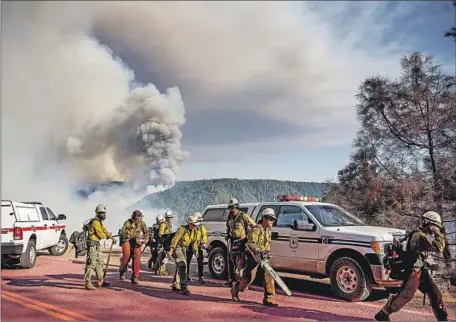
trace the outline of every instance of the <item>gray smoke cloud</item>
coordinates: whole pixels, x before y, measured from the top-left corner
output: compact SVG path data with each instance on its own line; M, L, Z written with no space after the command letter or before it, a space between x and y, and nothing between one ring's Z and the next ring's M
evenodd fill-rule
M132 91L124 104L113 111L107 118L100 120L88 129L80 137L70 137L67 142L67 157L73 160L94 160L104 155L109 155L109 159L112 163L109 172L102 172L95 166L84 167L84 173L89 174L91 180L102 181L120 179L129 181L140 188L150 185L154 187L168 187L173 186L180 166L189 156L188 152L182 151L181 146L182 133L179 127L185 122L184 113L184 105L179 91L176 87L168 89L167 94L161 94L154 85L150 84L145 87L137 88Z
M99 3L75 2L2 2L2 199L23 200L40 200L47 204L57 213L67 213L69 227L79 230L82 220L93 216L95 207L99 202L108 206L108 227L118 228L129 215L126 208L149 193L165 189L173 185L181 165L190 155L181 148L182 134L180 128L185 122L185 107L179 88L171 87L161 92L152 84L140 84L135 79L135 73L109 48L94 37L94 17L102 8ZM76 188L86 184L103 182L108 180L128 181L130 185L119 189L94 193L85 202L73 196ZM134 23L134 16L129 16L129 22Z

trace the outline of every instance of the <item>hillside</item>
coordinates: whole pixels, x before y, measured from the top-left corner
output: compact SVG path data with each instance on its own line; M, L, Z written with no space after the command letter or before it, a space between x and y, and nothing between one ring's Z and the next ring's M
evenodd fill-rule
M272 180L260 180L256 179L252 180L232 179L213 179L211 180L204 180L177 182L173 188L162 192L150 194L142 200L128 208L139 208L146 209L151 207L156 208L168 208L177 214L184 214L195 211L202 211L207 205L212 204L227 203L231 197L235 197L241 202L274 201L277 194L296 194L306 196L322 197L327 188L326 184L314 182L303 182Z

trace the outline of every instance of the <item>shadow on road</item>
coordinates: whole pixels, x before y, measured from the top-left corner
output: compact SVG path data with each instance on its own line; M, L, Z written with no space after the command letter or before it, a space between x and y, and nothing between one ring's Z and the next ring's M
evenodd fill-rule
M51 280L55 278L53 275L51 278L47 278L19 279L4 278L3 280L7 281L7 285L11 286L22 287L48 287L52 288L75 289L85 289L83 283L71 282L58 282Z
M229 296L229 291L227 294L227 298L216 297L214 296L201 295L192 293L192 288L193 287L189 286L190 295L184 295L180 293L172 291L170 286L169 290L164 289L151 286L139 285L134 285L128 282L118 281L120 282L114 282L114 285L131 291L139 292L147 296L164 299L171 300L182 300L186 301L188 300L208 302L223 303L230 303L235 304ZM247 301L243 303L255 305L259 305L259 303L251 301Z
M251 306L245 305L244 308L250 309L255 312L258 313L266 314L280 318L298 318L296 319L304 318L319 321L370 321L373 319L368 319L351 316L340 315L338 314L334 314L322 311L314 310L292 307L286 307L280 306L276 308L270 308L262 306L261 307L255 306Z

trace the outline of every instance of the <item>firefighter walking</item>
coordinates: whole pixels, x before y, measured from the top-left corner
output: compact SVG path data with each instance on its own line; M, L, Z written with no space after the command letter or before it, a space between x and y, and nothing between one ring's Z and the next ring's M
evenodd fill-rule
M85 267L85 274L84 278L85 282L85 288L89 290L96 290L91 281L94 270L97 278L97 287L106 287L110 285L103 280L103 266L102 255L100 245L100 241L103 239L111 239L113 244L117 242L117 241L102 223L106 218L106 213L107 211L105 206L100 204L95 209L96 216L88 223L88 233L87 244L88 248L87 253Z
M203 250L208 248L208 242L207 231L206 226L202 225L203 217L200 212L197 212L192 215L197 217L198 225L196 228L197 232L197 252L194 251L194 245L192 245L188 253L187 260L188 265L187 266L187 275L189 280L191 281L190 274L189 276L190 270L190 266L191 260L193 255L195 255L197 259L198 275L200 285L205 283L203 276L204 266L203 262L204 258Z
M167 254L168 258L172 256L175 260L176 264L175 272L172 287L172 291L181 291L183 295L188 295L190 293L187 286L188 285L187 266L187 255L189 250L189 246L193 245L195 251L198 251L197 240L197 232L195 228L200 224L195 216L192 215L187 218L187 225L183 225L179 227L171 241L170 249Z
M132 265L133 273L130 281L134 284L138 284L139 275L141 260L141 246L149 240L149 231L144 221L142 220L143 216L142 211L136 209L132 214L131 218L126 221L123 226L121 231L124 242L122 245L122 257L120 260L121 264L119 268L120 278L121 280L125 280L129 262L131 258L133 262Z
M149 246L150 248L151 257L148 261L148 268L152 270L156 270L155 268L155 264L157 260L158 255L159 241L158 233L160 224L165 221L165 218L161 215L159 214L156 218L156 224L152 227L152 231L151 233Z
M433 280L429 272L426 268L426 261L429 252L435 252L442 253L445 247L444 237L441 232L442 224L441 218L439 214L433 211L429 211L422 215L422 225L419 229L412 232L407 243L406 250L403 255L405 264L405 274L401 288L399 293L390 297L384 307L375 315L375 319L381 321L389 321L390 314L398 311L411 301L418 289L429 297L434 314L438 321L448 321L448 315L444 305L441 292ZM434 235L433 239L428 235Z
M247 234L252 227L256 225L255 221L250 216L239 209L239 202L235 197L229 200L228 206L229 214L226 224L226 231L227 233L226 240L230 242L229 256L230 276L230 280L224 285L232 287L233 285L232 281L238 281L242 274L242 270L244 266L245 256L245 244L247 240Z
M158 236L160 247L163 247L164 244L166 239L168 238L172 231L172 223L171 221L174 216L172 212L168 210L165 214L165 221L161 220L159 226ZM166 265L162 264L162 261L164 258L165 253L163 251L160 255L159 262L159 267L156 267L155 270L157 273L157 269L160 276L168 276L169 274L166 268Z
M240 301L239 296L239 292L244 292L255 279L259 265L253 257L252 253L260 258L269 257L269 253L271 245L271 228L276 218L275 211L271 208L267 208L262 212L261 223L253 227L248 235L248 240L246 244L246 266L243 272L241 279L235 283L231 290L232 300L236 302ZM277 307L278 305L273 299L275 292L275 283L273 277L267 272L263 270L264 274L264 279L263 283L264 287L264 295L263 304L266 306L272 306Z

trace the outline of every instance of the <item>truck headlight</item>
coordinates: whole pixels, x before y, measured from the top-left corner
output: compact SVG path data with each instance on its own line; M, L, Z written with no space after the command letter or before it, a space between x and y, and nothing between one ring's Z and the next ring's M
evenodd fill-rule
M371 247L377 255L378 254L384 254L384 248L387 243L388 242L382 242L375 241L371 242Z

